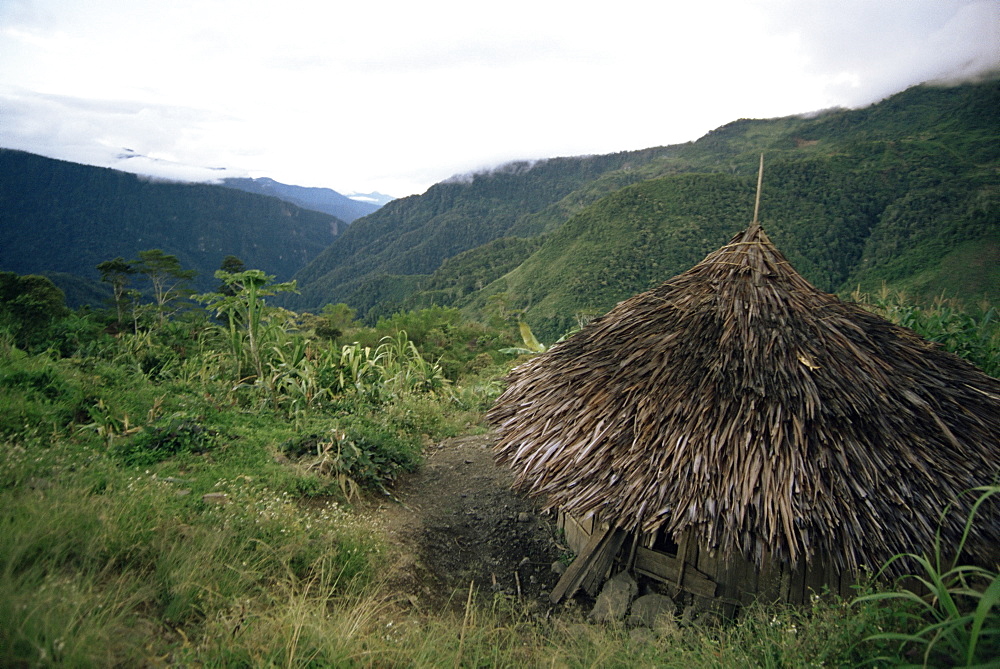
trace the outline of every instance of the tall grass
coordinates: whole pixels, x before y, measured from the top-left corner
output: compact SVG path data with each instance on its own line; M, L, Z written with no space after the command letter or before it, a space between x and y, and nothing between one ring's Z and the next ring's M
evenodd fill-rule
M856 599L856 603L881 602L893 605L896 629L871 635L865 640L898 642L895 656L881 659L893 660L904 658L913 661L913 666L1000 666L1000 573L995 566L991 569L980 566L955 563L955 556L961 555L970 530L980 508L994 496L1000 494L1000 486L975 489L979 495L968 516L962 538L958 546L942 546L940 534L928 554L905 553L894 556L883 567L883 572L898 560L908 560L920 568L920 572L908 576L895 590L864 595Z
M78 666L138 665L198 641L212 625L241 607L258 612L285 604L285 595L320 590L329 599L351 592L370 578L380 549L369 531L336 506L310 510L299 507L292 498L238 485L223 485L230 503L215 506L176 492L176 486L149 476L126 477L106 471L98 491L94 477L30 493L6 490L0 494L4 532L0 533L0 666L55 664Z

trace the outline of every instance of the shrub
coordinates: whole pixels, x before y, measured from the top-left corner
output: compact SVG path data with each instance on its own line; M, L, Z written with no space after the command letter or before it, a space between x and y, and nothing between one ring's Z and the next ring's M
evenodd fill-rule
M4 408L0 415L0 434L7 435L40 431L52 432L61 430L71 424L83 411L85 393L79 379L68 370L61 369L59 365L45 356L29 357L23 354L0 359L0 400Z
M174 417L160 425L147 428L116 448L115 455L128 465L144 466L156 463L182 453L203 453L211 449L217 443L218 433L190 420L184 418Z
M359 493L362 486L382 489L402 471L412 470L419 461L420 441L416 435L401 433L390 426L359 415L347 414L337 418L334 426L321 432L316 432L289 440L281 445L282 452L295 460L308 471L316 473L335 482L345 497L350 498Z

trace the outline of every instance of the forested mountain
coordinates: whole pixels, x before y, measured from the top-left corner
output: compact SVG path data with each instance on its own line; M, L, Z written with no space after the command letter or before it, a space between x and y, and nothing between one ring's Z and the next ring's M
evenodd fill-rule
M19 151L0 149L0 270L51 275L58 284L74 294L83 294L71 287L72 276L97 281L96 264L119 256L133 260L141 250L160 249L177 257L184 268L198 271L193 287L199 290L214 289L218 282L212 277L227 254L237 256L249 267L259 268L286 281L333 241L346 224L328 214L307 210L275 198L212 185L156 182L129 173L55 160Z
M395 302L399 296L411 293L416 276L431 273L447 258L499 238L520 234L522 229L534 232L539 226L528 221L532 216L545 214L547 208L610 171L627 171L658 156L669 154L673 149L662 148L583 158L557 158L536 163L516 162L490 172L449 180L432 186L425 194L394 200L376 212L355 223L325 252L296 276L304 292L290 301L293 307L316 307L329 302L345 302L357 306L363 313L378 302Z
M372 202L355 200L328 188L304 187L279 183L269 178L229 178L221 180L221 185L247 192L276 197L301 207L329 214L348 223L377 210L382 205Z
M759 154L766 155L762 218L767 231L799 271L823 290L846 292L857 286L874 290L884 281L920 294L948 293L970 299L996 292L1000 278L1000 85L994 81L948 88L920 85L862 110L834 110L806 117L735 121L692 143L609 156L555 159L532 165L521 164L432 187L426 194L396 201L357 223L297 275L304 287L297 306L314 308L326 302L345 302L372 317L431 303L481 310L525 311L536 330L551 336L574 322L578 314L601 313L618 301L687 269L750 222Z

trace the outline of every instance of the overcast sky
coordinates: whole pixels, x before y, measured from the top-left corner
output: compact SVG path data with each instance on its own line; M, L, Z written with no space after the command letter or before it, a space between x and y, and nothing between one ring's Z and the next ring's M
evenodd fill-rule
M860 107L925 80L971 76L1000 66L1000 0L620 0L616 3L545 0L490 2L431 0L271 0L0 0L0 145L64 159L177 178L204 179L221 176L267 176L286 183L406 196L452 176L519 159L606 153L690 141L729 121L804 113L834 106Z

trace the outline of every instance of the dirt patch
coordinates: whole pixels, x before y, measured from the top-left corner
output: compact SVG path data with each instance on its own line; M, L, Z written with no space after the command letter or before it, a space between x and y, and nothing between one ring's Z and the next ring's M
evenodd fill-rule
M552 568L567 551L558 541L551 515L541 513L537 504L511 491L512 474L493 462L491 436L473 436L446 440L429 447L423 467L399 480L392 491L398 502L383 500L371 503L367 512L376 516L400 558L389 585L415 607L428 610L450 605L463 608L472 581L480 599L490 599L497 593L539 603L546 611L549 606L548 595L560 576Z

